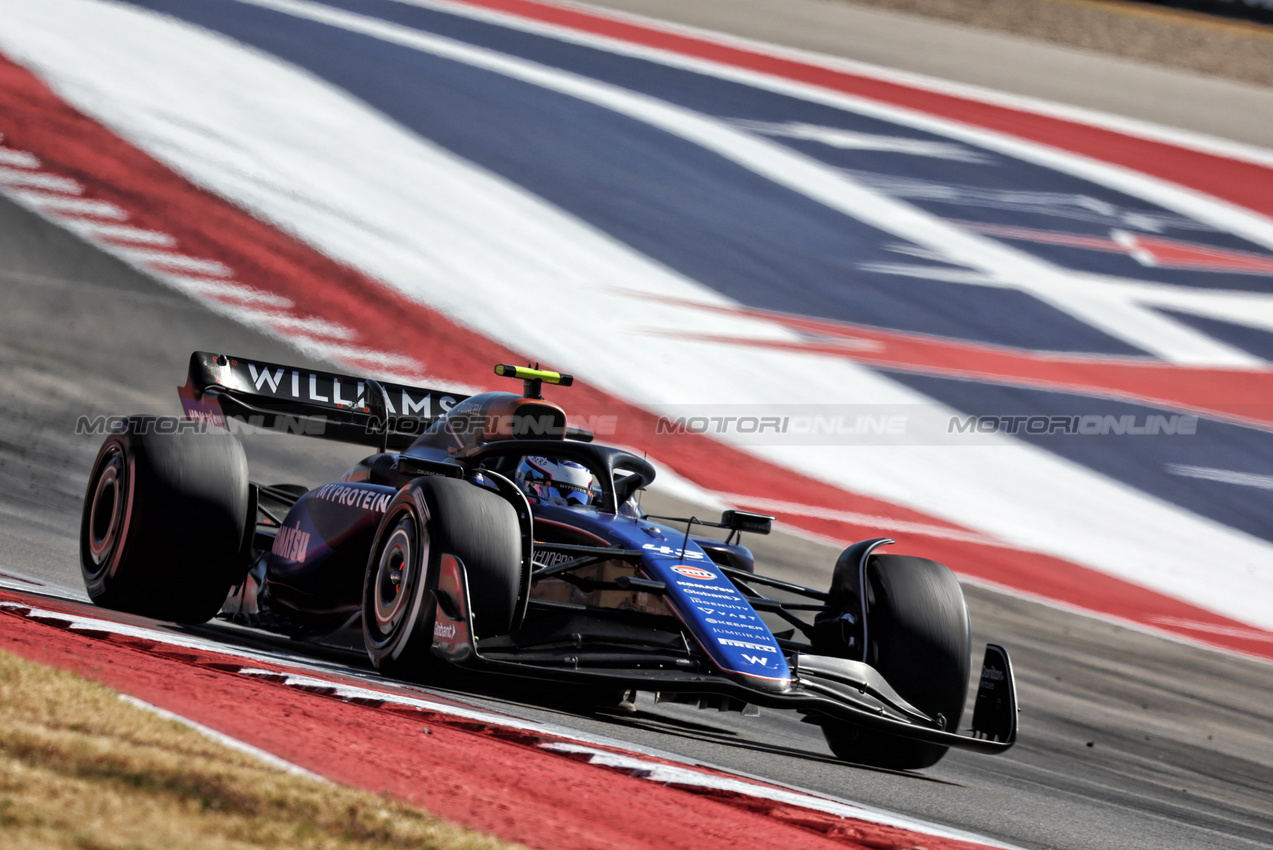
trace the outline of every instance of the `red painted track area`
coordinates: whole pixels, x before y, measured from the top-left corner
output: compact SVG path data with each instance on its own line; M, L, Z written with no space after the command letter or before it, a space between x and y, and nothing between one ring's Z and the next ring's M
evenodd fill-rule
M393 796L451 820L527 846L568 850L602 847L667 848L735 847L884 848L923 846L932 850L971 850L979 845L837 816L735 792L646 781L641 770L590 765L590 754L606 751L589 745L582 755L545 750L563 739L523 728L511 717L507 726L394 703L404 692L384 689L381 701L367 682L328 674L301 687L287 686L288 667L164 642L174 635L153 630L153 640L135 634L144 621L130 620L132 635L113 632L116 615L86 606L0 591L0 648L28 659L75 672L276 755L334 781ZM60 617L61 613L98 620L89 626ZM339 692L343 685L356 687L362 695L352 698ZM648 766L661 760L631 753ZM703 775L724 775L694 767Z

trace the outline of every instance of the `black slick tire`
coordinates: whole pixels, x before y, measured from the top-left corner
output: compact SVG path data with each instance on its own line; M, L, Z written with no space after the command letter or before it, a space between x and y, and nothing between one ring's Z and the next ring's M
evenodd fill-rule
M89 596L99 606L160 619L192 624L206 622L219 611L232 585L242 578L247 566L243 545L248 524L249 486L246 459L240 442L226 431L191 422L141 416L125 418L120 429L106 438L91 471L82 514L80 541L81 570Z
M389 504L376 535L368 563L363 590L363 640L371 661L384 675L418 681L436 681L445 677L447 667L430 653L436 611L431 591L436 587L442 553L454 554L465 565L476 638L504 634L511 629L518 606L522 569L520 529L515 508L495 491L457 479L425 476L406 485Z
M871 555L867 570L867 661L881 673L899 695L931 717L944 717L947 731L957 731L966 699L971 658L971 636L966 604L959 584L952 571L935 561L900 555ZM895 770L917 770L935 765L949 748L863 728L847 722L827 719L821 723L829 747L841 759L860 764Z

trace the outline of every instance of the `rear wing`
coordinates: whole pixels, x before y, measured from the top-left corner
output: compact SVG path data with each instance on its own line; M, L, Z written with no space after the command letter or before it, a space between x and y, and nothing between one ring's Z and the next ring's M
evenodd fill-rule
M379 448L383 451L405 449L439 417L468 396L443 390L415 387L375 379L307 369L251 359L197 351L191 354L187 384L178 389L187 418L231 429L245 426L259 430L301 434Z

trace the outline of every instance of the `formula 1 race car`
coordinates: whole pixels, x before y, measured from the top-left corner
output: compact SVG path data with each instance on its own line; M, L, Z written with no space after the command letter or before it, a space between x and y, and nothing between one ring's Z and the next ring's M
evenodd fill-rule
M1016 741L1017 711L1012 669L1005 649L987 645L969 735L957 734L967 695L971 655L969 619L961 588L949 569L931 560L878 552L890 539L863 540L843 550L825 591L758 575L741 533L769 533L772 517L730 509L716 522L644 515L636 495L656 477L653 465L633 453L592 443L592 434L569 425L563 408L542 398L542 384L571 385L570 375L501 364L495 374L523 380L522 391L464 395L195 351L181 395L186 418L119 417L97 456L88 485L81 527L81 566L89 596L100 606L188 624L221 618L294 637L313 638L357 630L375 668L389 676L440 684L457 668L568 683L630 699L638 691L656 692L658 699L753 714L757 706L792 709L822 729L834 754L850 762L897 769L931 767L950 748L1002 753ZM335 482L314 488L250 482L244 450L232 431L245 426L365 444L377 450ZM725 540L694 533L696 524L729 532Z

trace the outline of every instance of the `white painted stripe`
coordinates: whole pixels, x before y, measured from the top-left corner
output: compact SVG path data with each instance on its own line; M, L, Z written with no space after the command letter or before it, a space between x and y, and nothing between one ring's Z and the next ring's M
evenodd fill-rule
M637 306L622 290L728 307L731 302L622 245L541 200L416 136L345 93L281 62L175 20L121 5L55 0L32 4L1 0L6 15L0 47L31 65L76 105L184 174L371 276L522 352L575 367L576 374L608 392L654 409L690 401L712 404L787 405L846 398L865 404L932 404L932 400L851 363L795 353L763 352L691 342L690 334L796 340L792 332L760 320L698 315L652 301ZM952 449L920 446L811 449L779 446L748 450L813 478L910 508L1016 546L1082 564L1258 625L1273 626L1273 546L1004 436L985 446ZM1073 156L1003 139L1025 156L1070 169ZM784 83L793 94L846 109L847 99ZM175 102L153 87L156 68L190 96ZM558 333L563 292L571 299L572 335ZM913 121L904 111L869 105L886 120ZM1163 185L1132 174L1127 192ZM1171 189L1173 201L1191 210L1197 196ZM1081 163L1080 174L1107 174L1099 164ZM651 355L649 327L666 334ZM755 375L784 375L781 384L754 380ZM1205 571L1192 553L1211 552Z
M309 348L322 358L339 361L352 361L364 364L374 364L389 370L405 370L411 374L420 375L424 372L424 365L416 359L391 352L354 346L314 341L296 340L297 347Z
M45 172L32 172L0 167L0 184L13 188L23 188L77 195L83 193L83 188L76 180Z
M274 314L260 320L280 330L289 333L298 333L306 336L318 338L330 337L339 340L348 340L355 337L355 332L348 327L311 316L295 316Z
M1273 490L1273 476L1221 469L1178 464L1169 464L1165 467L1170 474L1242 486Z
M0 148L0 165L31 169L37 168L41 165L39 159L29 152L4 148Z
M1273 332L1273 299L1264 293L1239 290L1205 289L1092 274L1083 276L1089 285L1121 303L1132 303L1151 308L1163 308ZM863 270L924 280L1011 289L1020 288L1013 281L997 278L990 274L942 266L915 264L868 263L860 265ZM1262 361L1253 368L1264 368ZM942 260L939 255L931 259Z
M26 610L29 617L56 620L67 624L67 628L98 631L160 642L168 645L243 658L259 663L278 662L276 656L239 647L226 646L212 640L157 630L99 618L72 614L40 608L32 605L0 600L0 610L18 613Z
M284 296L260 291L239 283L169 274L161 274L159 279L189 294L197 297L237 303L272 307L286 309L294 306L294 302Z
M54 196L32 191L13 191L12 196L21 203L44 212L62 214L68 216L87 216L122 221L127 220L129 214L116 205L103 201Z
M671 765L591 747L565 743L546 743L539 746L548 751L589 756L589 764L620 770L643 779L664 785L717 790L825 813L840 817L861 820L915 832L923 832L932 836L1000 848L1013 848L1017 846L993 841L976 834L923 823L882 811L782 788L765 786L728 776L721 776L677 765Z
M116 246L111 249L112 253L132 263L168 269L229 278L234 273L229 267L217 261L197 258L175 253L128 246Z
M177 240L169 234L123 225L77 218L63 219L63 224L77 233L94 239L107 240L165 247L176 246Z
M1273 643L1273 635L1268 632L1234 627L1220 626L1212 623L1200 622L1181 618L1160 616L1151 618L1153 622L1166 627L1182 628L1204 635L1220 634L1252 641Z
M742 130L763 135L817 142L837 149L876 151L973 163L988 162L987 157L969 147L945 142L936 142L875 134L869 134L832 127L821 126L798 122L778 123L736 119L728 122Z
M330 782L326 778L283 759L273 754L177 714L126 694L120 694L120 700L143 710L192 729L201 735L227 748L250 756L275 769L311 780L326 783Z
M295 673L281 673L275 670L252 668L243 668L238 675L264 679L302 690L329 689L331 696L344 700L380 700L387 704L414 708L529 732L562 737L561 732L565 732L565 737L581 741L576 731L550 724L428 699L403 692L348 684L314 675ZM385 682L385 687L393 687L393 683Z
M926 280L982 286L998 286L1002 288L1014 288L1010 282L998 281L990 275L980 272L948 267L921 265L923 264L863 263L860 268L867 271ZM929 253L935 258L940 259L940 255Z

